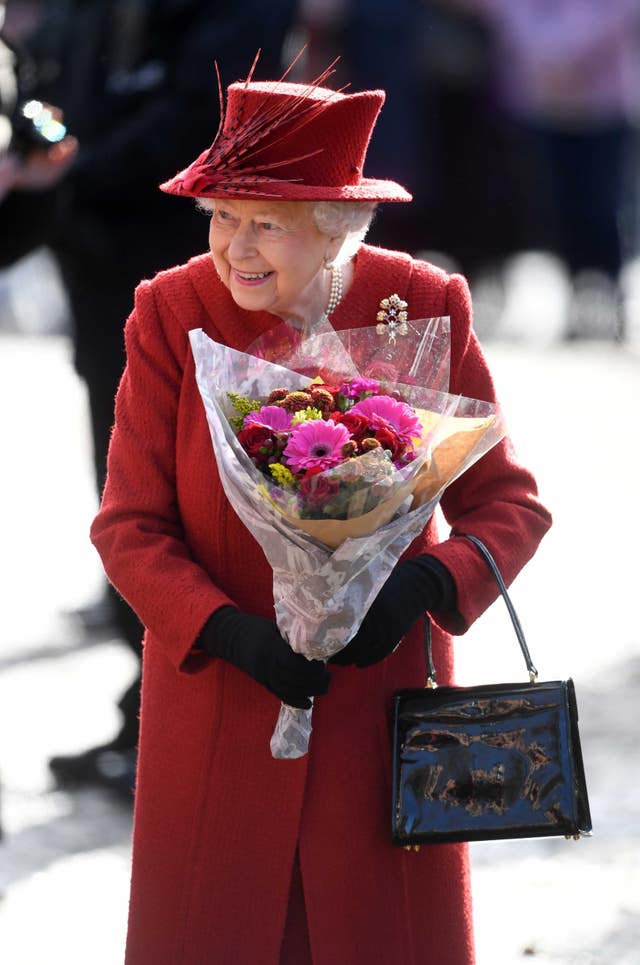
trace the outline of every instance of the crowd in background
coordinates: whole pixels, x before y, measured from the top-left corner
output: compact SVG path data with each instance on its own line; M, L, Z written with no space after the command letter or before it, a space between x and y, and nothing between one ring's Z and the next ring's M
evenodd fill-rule
M418 202L406 214L410 224L398 224L394 246L447 252L470 277L518 250L548 250L560 256L573 276L594 269L616 280L624 260L636 253L638 238L637 203L638 173L637 125L640 118L640 10L634 0L561 0L553 3L537 0L447 0L383 2L304 0L302 7L317 66L334 52L341 51L340 77L358 86L379 84L389 90L389 104L375 138L370 168L385 170L409 184Z
M88 387L98 492L102 487L115 390L124 360L122 332L137 282L206 248L206 226L195 209L156 190L214 139L218 118L210 111L217 59L224 85L247 74L257 48L262 48L255 79L278 77L304 44L308 45L288 80L310 81L339 54L333 86L386 89L387 103L374 134L366 174L397 179L414 194L414 204L389 206L375 221L368 240L382 246L443 257L474 280L516 252L534 249L557 254L578 290L582 280L598 275L616 293L623 264L638 255L638 220L640 88L640 9L636 0L299 0L270 0L268 6L246 0L9 0L0 56L0 268L6 268L44 244L59 264L71 307L76 370ZM110 781L98 768L103 751L122 753L134 767L139 683L136 679L122 699L123 729L108 746L51 762L58 777ZM54 105L70 136L50 146L18 144L13 127L21 104L33 97ZM107 612L122 639L138 651L141 629L129 609L113 594ZM580 337L580 318L575 313L567 320L566 337ZM625 315L619 311L611 335L625 338ZM132 775L125 765L121 786L128 789Z
M213 60L218 59L225 83L246 74L256 48L263 49L256 77L274 76L307 44L293 79L310 80L339 54L334 84L349 83L353 89L384 87L389 95L370 149L369 174L385 171L409 187L416 202L379 218L370 240L389 247L447 253L470 278L516 251L536 249L558 253L573 276L594 269L615 280L624 261L636 254L638 239L638 123L640 116L640 11L635 0L557 0L395 0L280 0L271 4L268 19L259 3L207 3L185 0L9 0L7 26L30 58L28 88L63 109L69 131L79 139L80 151L57 193L75 196L71 209L62 207L62 220L69 222L81 207L102 208L87 229L93 247L104 217L119 234L118 259L131 289L139 277L203 245L198 227L169 199L152 197L158 180L216 132L208 98L215 83ZM145 202L157 214L140 245L138 212ZM3 211L3 236L17 227ZM4 240L1 263L15 255ZM158 223L175 225L174 230L161 232Z

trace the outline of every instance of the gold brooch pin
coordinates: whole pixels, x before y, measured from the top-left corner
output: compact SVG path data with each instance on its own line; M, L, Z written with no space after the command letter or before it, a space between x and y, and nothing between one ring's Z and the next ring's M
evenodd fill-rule
M397 336L406 335L408 331L407 326L407 313L408 303L400 298L396 292L394 294L381 300L379 304L379 310L376 317L377 323L376 328L377 334L383 334L388 333L390 342L395 342Z

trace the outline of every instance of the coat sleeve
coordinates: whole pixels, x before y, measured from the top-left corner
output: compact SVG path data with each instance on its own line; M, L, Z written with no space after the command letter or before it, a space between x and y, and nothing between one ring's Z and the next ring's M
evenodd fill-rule
M91 538L103 561L106 574L174 664L180 671L194 672L210 662L205 655L193 650L193 644L208 617L217 609L232 602L212 581L204 569L193 560L185 541L176 495L176 469L175 462L177 410L184 362L188 349L187 333L178 325L163 324L151 283L145 281L137 288L134 310L125 327L127 362L116 400L115 423L109 450L107 479L99 513L91 526Z
M434 619L447 631L456 634L464 633L474 621L498 596L498 588L484 560L475 546L458 534L469 533L481 539L493 555L507 584L511 583L520 570L535 552L540 541L551 525L551 516L539 500L535 478L518 461L510 439L506 437L472 466L446 490L441 503L443 513L451 528L450 538L434 546L420 546L419 551L427 550L444 564L453 576L457 591L458 612L454 615L434 613ZM471 324L471 300L467 283L462 276L454 275L449 278L447 290L447 311L450 317L452 334L451 392L491 402L496 401L494 385L484 356Z

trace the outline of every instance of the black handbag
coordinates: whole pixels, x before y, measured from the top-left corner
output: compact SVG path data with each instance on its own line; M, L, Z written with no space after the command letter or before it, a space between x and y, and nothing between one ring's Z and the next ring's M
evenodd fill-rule
M588 837L592 828L578 728L578 715L573 680L539 682L516 612L494 559L481 541L473 536L466 536L477 546L491 569L505 601L529 672L530 682L482 685L473 687L437 687L432 655L430 621L425 619L425 647L428 677L426 689L400 691L394 699L392 844L417 849L423 844L549 836Z

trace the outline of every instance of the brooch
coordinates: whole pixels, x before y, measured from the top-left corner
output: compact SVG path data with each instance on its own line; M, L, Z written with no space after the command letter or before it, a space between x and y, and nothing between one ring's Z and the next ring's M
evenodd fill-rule
M377 333L381 335L388 331L390 342L395 342L397 334L401 336L407 334L407 313L408 303L400 298L397 293L381 300L379 304L379 310L376 316L377 323L376 328Z

